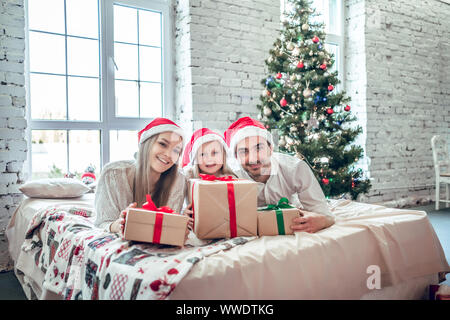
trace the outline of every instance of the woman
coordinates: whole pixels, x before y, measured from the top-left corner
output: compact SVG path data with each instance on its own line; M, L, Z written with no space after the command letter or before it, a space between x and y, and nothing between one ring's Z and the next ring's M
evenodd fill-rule
M183 145L183 132L181 128L169 119L161 118L156 118L138 133L139 145L137 160L132 160L112 162L105 166L98 183L95 198L96 220L95 225L108 231L123 234L126 210L132 207L141 207L146 200L146 194L150 194L157 207L169 206L176 212L180 212L184 201L185 179L178 169L177 163L182 153Z

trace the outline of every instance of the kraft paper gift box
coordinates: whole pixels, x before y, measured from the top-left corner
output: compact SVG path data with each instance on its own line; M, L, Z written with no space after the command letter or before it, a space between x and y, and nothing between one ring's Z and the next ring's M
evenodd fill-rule
M156 208L156 206L149 208L144 204L143 208L129 208L126 217L124 236L125 240L132 240L136 241L179 246L184 246L185 238L189 217L175 213L168 207ZM173 212L163 212L165 211L171 211Z
M285 198L281 198L278 204L272 205L262 208L258 208L258 235L261 236L288 235L294 234L294 231L290 228L293 224L292 219L302 216L298 208L293 207L288 204L288 200Z
M218 178L208 175L201 175L202 179L191 179L191 194L193 210L194 226L194 232L199 239L233 238L239 236L257 236L257 184L252 181L244 179L234 179L231 177L222 177Z

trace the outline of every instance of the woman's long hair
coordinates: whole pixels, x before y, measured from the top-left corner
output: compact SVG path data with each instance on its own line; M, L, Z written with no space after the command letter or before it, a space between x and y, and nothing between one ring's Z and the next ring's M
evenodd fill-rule
M151 137L141 144L139 146L137 158L134 191L135 202L137 202L137 206L140 207L146 202L146 195L151 193L149 191L151 186L150 181L151 172L150 153L154 144L160 135L158 134ZM169 196L178 174L178 161L171 166L172 167L161 174L159 179L155 186L151 195L155 205L159 207L167 205Z

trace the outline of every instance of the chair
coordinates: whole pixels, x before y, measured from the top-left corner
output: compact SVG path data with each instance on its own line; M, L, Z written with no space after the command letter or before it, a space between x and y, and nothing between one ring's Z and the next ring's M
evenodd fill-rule
M448 208L450 203L449 198L450 172L450 156L448 151L448 147L446 139L438 135L432 136L431 142L435 172L436 182L436 202L435 204L436 210L439 210L439 202L446 202L446 208ZM445 183L446 189L446 200L440 200L440 185Z

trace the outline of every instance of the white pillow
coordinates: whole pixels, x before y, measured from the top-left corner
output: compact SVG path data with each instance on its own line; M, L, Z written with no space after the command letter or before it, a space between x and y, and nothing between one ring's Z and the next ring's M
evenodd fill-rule
M80 181L76 179L68 178L50 178L48 179L44 179L32 180L27 182L19 187L19 190L29 197L34 198L71 198L78 197L91 190L90 188Z

